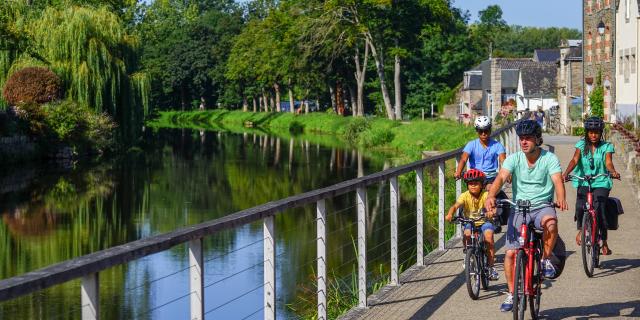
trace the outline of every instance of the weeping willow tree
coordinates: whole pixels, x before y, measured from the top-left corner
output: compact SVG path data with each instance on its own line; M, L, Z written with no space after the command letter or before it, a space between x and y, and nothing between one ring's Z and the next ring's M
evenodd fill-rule
M33 13L33 9L19 1L4 6L11 9L8 13L8 28L21 35L27 44L9 46L0 52L0 87L9 75L18 70L28 66L45 66L51 69L63 80L66 97L92 109L98 113L106 112L112 115L118 123L121 135L125 137L135 136L139 130L144 116L148 111L149 81L146 75L137 71L136 65L137 38L127 33L124 25L120 18L107 7L49 6L41 12Z

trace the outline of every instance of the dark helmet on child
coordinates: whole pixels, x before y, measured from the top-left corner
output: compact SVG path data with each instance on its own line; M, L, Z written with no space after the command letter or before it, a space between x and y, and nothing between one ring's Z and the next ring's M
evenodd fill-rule
M481 170L475 169L471 169L467 171L466 171L463 176L464 181L467 183L474 181L478 181L479 182L484 183L486 179L486 175Z
M587 118L584 122L584 127L585 131L598 131L602 132L604 130L604 126L605 126L604 122L601 118L596 116L594 116Z

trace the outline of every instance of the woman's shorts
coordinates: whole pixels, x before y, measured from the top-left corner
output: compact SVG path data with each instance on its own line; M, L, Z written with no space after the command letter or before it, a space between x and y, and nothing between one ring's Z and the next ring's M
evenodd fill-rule
M494 231L495 229L494 225L490 222L486 222L481 225L481 229L482 233L485 233L487 230ZM464 225L464 230L471 230L471 223L469 223Z

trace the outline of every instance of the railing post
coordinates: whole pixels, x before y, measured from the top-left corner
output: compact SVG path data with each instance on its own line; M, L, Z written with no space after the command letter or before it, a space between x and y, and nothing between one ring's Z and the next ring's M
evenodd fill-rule
M358 306L362 308L367 308L366 284L367 286L366 275L366 219L367 203L366 188L361 187L357 189L358 233L358 302L359 300Z
M458 179L455 183L456 184L455 189L456 187L456 201L461 194L462 192L462 179ZM461 225L457 224L455 228L456 228L456 237L458 237L458 238L462 236L462 230ZM456 156L456 169L459 165L459 163L461 159L461 155L457 155L459 156Z
M317 300L317 320L327 320L327 313L326 270L326 246L327 242L326 233L326 218L325 199L317 201L317 210Z
M416 220L417 258L416 266L424 266L424 256L423 249L424 245L423 234L423 223L424 219L423 206L423 168L421 168L416 170L416 196L417 200L416 207Z
M391 177L390 180L390 208L391 246L391 256L390 285L399 285L398 276L398 215L399 197L399 193L397 177Z
M94 273L83 277L81 283L81 296L82 316L82 320L96 320L100 319L99 294L99 273Z
M275 241L274 216L270 216L263 219L264 245L264 320L275 320L275 293Z
M445 227L444 223L445 199L445 162L441 161L438 165L438 174L439 178L438 181L438 242L438 246L439 250L445 250Z
M204 320L204 279L202 271L203 269L203 252L202 247L203 241L201 237L200 239L191 240L188 245L189 251L190 277L190 289L191 294L190 299L191 311L191 315L190 319L195 320Z

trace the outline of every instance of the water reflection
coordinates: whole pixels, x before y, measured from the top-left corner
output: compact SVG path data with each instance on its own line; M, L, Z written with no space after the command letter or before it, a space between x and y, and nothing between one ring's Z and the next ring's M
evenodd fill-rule
M62 261L152 235L171 231L177 228L221 217L233 212L377 171L390 165L383 160L367 157L355 150L324 147L300 138L287 139L260 134L235 134L184 130L147 131L144 152L130 154L120 159L90 164L77 164L70 168L34 167L4 171L13 173L0 178L0 210L2 217L0 228L0 278L7 278ZM176 319L188 317L188 260L185 246L177 247L101 273L102 316L107 319ZM262 317L262 224L256 223L205 238L205 273L207 317L229 319L247 316ZM300 316L305 306L296 306L296 313L286 304L299 304L302 298L315 302L315 295L308 296L315 267L315 207L310 206L281 213L276 219L277 291L278 317ZM357 232L354 194L338 196L327 203L328 244L327 252L330 278L350 277L355 262L354 237ZM78 282L74 281L31 296L0 304L0 318L78 318L79 298ZM387 182L368 188L368 257L373 278L388 271L389 221L389 190ZM403 195L399 221L401 262L413 259L415 238L415 201Z

